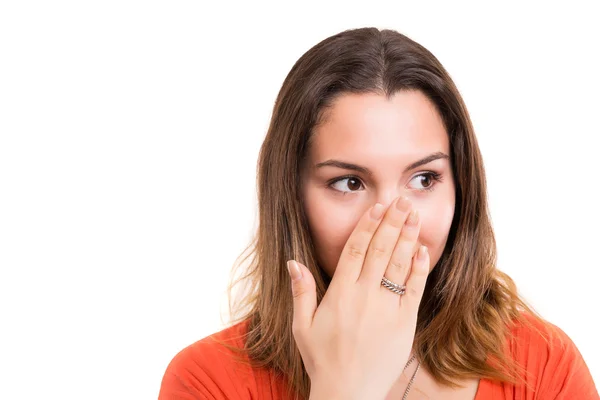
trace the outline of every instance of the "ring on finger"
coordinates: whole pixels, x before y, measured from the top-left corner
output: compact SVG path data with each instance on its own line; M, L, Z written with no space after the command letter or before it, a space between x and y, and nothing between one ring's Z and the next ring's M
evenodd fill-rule
M393 292L399 295L401 295L405 294L406 289L406 285L400 285L391 281L384 276L381 281L381 285Z

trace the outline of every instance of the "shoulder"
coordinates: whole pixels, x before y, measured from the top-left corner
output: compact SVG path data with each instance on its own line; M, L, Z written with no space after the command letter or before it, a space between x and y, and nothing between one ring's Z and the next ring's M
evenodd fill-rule
M167 368L162 381L158 400L185 399L212 399L216 400L227 399L243 399L256 398L256 379L255 372L248 363L248 359L243 352L238 352L230 348L242 350L244 346L244 338L248 325L248 321L242 321L202 339L188 346L175 355Z
M524 320L513 326L509 340L512 355L515 359L525 370L526 380L536 388L537 394L543 398L575 398L598 399L598 393L588 368L582 356L574 342L562 329L548 321L540 320L529 314L523 314Z
M537 318L532 315L524 312L521 320L517 320L511 328L509 337L512 351L519 353L526 350L531 351L535 350L534 354L541 357L549 355L550 352L555 353L561 352L566 350L575 345L567 334L557 326L546 320Z

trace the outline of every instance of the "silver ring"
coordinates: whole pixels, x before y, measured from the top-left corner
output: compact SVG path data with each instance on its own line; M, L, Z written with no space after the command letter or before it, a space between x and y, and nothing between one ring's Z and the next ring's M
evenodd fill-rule
M391 281L385 277L383 277L381 281L381 285L393 292L399 295L401 295L405 294L406 289L406 285L399 285Z

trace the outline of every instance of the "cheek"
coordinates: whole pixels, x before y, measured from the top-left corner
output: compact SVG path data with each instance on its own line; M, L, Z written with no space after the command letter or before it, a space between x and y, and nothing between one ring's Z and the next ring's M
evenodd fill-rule
M454 214L454 204L444 204L446 205L437 206L431 209L421 212L422 219L421 230L419 238L420 243L428 246L431 262L431 269L438 262L445 247L452 222Z
M349 237L356 226L360 218L355 209L350 207L346 209L340 206L328 205L326 199L314 199L311 203L310 198L305 202L307 216L319 265L330 277L333 276L340 255Z

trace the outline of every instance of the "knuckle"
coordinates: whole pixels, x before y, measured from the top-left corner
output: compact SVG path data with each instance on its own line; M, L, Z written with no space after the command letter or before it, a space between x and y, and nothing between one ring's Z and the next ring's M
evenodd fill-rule
M347 254L351 257L355 259L360 259L364 258L365 253L364 250L355 244L349 244L347 251Z
M419 235L418 234L420 230L420 225L414 226L405 225L403 226L401 234L407 235L406 236L411 238L417 235Z
M379 243L373 243L369 250L371 252L373 256L378 257L382 256L388 252L388 249L383 244Z
M413 287L407 287L406 290L406 294L407 294L411 297L416 299L420 299L421 295L421 291L420 291Z
M394 260L390 260L390 264L389 262L390 267L395 269L399 269L404 270L402 269L407 269L408 267L406 264L399 261Z
M403 262L399 260L407 259L402 263L407 263L412 256L411 249L413 248L412 241L404 239L405 238L400 238L394 250L393 256L392 256L395 262L398 263Z
M399 238L401 242L411 242L415 241L418 237L419 232L417 229L411 228L409 229L403 229L401 233L400 234L400 238Z
M295 299L301 296L307 292L307 289L303 286L299 284L296 284L292 285L292 294L294 299Z
M390 218L390 219L387 223L394 228L400 230L404 225L404 219L401 219L397 217L393 218Z

